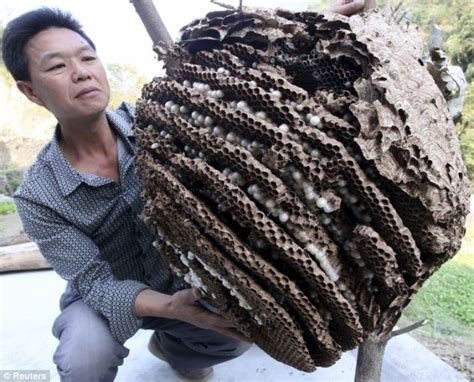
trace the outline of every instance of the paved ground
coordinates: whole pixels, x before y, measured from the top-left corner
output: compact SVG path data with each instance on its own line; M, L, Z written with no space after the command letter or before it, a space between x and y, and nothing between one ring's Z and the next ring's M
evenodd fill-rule
M52 381L59 381L55 366L52 362L52 355L57 345L57 340L51 335L51 325L59 311L58 301L65 284L52 270L0 274L0 370L20 369L25 370L50 370ZM345 382L353 381L357 351L348 352L331 368L322 368L311 374L302 373L278 362L269 357L255 345L250 351L238 359L216 367L216 373L210 382ZM392 340L387 347L384 361L382 382L443 382L466 381L461 374L438 358L426 348L407 335L402 335ZM132 351L119 371L116 382L172 382L177 380L166 364L153 357L145 348L151 331L141 330L125 344Z
M23 231L22 223L18 214L16 213L11 213L6 215L0 215L0 236L9 236L16 235Z

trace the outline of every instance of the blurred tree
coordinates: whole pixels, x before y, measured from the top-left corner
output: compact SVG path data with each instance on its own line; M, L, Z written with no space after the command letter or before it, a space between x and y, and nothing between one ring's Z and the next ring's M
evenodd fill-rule
M3 60L3 56L0 55L0 78L2 79L6 79L8 74L7 70L6 69L5 64ZM4 27L0 20L0 45L1 45L3 37Z
M111 99L109 104L109 108L116 108L123 100L134 104L141 93L141 87L148 81L145 77L137 72L136 68L131 65L119 64L116 63L107 65L108 77L111 89Z
M419 26L424 36L426 41L430 41L433 24L438 24L443 32L444 41L443 48L447 53L452 65L459 65L464 71L468 84L464 102L463 119L458 123L457 128L460 138L463 155L471 180L474 180L474 1L470 0L411 0L404 6L413 14L413 22Z
M309 6L309 10L317 12L322 12L328 8L333 2L332 0L314 0Z
M422 30L426 36L430 36L432 24L438 24L441 28L444 34L444 47L451 58L452 64L461 66L466 75L467 80L470 82L474 79L474 2L471 0L418 0L413 2L409 8L413 15L413 20Z
M36 138L51 131L54 124L50 114L47 110L36 105L29 101L18 91L14 80L8 71L2 58L0 56L0 103L2 106L2 113L0 113L0 140L4 140L8 137L15 136L31 137ZM0 22L0 43L3 37L4 27Z

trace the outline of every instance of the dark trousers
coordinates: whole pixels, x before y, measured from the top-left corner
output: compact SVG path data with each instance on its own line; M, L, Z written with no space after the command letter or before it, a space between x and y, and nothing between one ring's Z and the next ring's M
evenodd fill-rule
M56 365L62 381L73 382L104 382L113 381L118 371L118 367L123 364L124 360L129 355L129 349L112 337L105 319L101 315L87 307L80 296L70 291L66 291L61 298L61 312L54 322L52 330L55 337L59 339L59 344L52 359ZM241 355L250 348L250 344L236 340L213 331L197 327L181 321L154 317L145 317L143 322L142 329L154 330L158 336L162 351L172 367L177 368L202 368L218 364L232 359Z

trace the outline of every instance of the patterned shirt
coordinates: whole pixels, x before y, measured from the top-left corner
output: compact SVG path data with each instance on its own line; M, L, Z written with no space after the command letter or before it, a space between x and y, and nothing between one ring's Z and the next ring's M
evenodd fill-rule
M67 289L74 290L90 308L100 313L107 319L113 337L123 343L142 326L143 319L133 314L134 301L138 293L144 289L149 288L166 293L173 293L178 288L166 262L153 246L154 235L139 217L144 205L140 195L143 185L134 170L133 163L137 149L132 129L134 110L131 105L123 103L115 112L106 111L110 126L116 131L122 154L118 157L120 182L94 175L79 173L66 159L59 147L60 130L58 125L50 142L42 149L33 165L29 168L22 183L13 196L27 236L37 244L42 254L57 273L69 283Z

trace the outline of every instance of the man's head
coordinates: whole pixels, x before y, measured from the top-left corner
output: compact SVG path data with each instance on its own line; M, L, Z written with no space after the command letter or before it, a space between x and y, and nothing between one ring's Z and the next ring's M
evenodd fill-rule
M110 91L104 67L97 56L95 46L91 39L85 34L80 25L71 15L56 9L41 8L22 15L10 22L5 29L2 41L2 55L6 66L16 81L20 91L33 102L50 110L59 120L76 119L103 112L109 101Z

